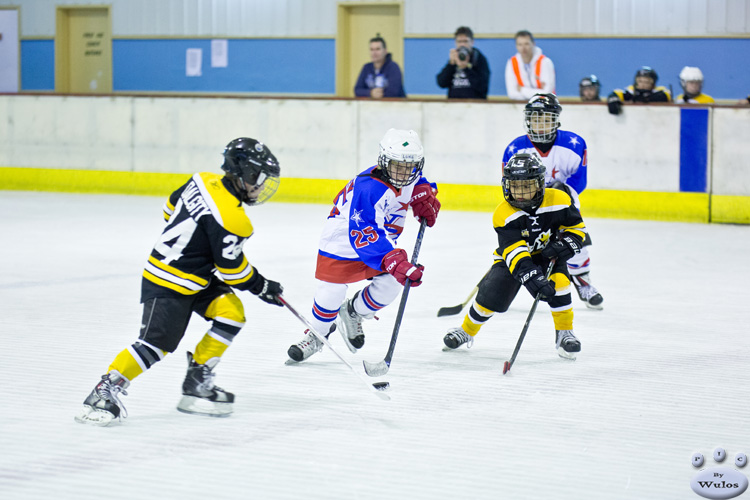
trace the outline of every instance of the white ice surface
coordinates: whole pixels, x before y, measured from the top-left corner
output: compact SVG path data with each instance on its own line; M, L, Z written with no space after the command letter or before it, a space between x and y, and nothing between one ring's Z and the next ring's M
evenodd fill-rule
M72 417L115 355L137 338L141 311L139 296L142 267L162 227L161 198L0 192L0 381L0 497L4 499L394 499L699 499L690 489L692 453L703 452L710 467L713 448L724 446L731 462L738 451L750 454L749 313L750 293L750 227L588 219L594 241L592 278L606 299L603 312L587 310L574 296L575 330L583 345L577 362L561 360L554 350L554 330L547 305L541 304L511 374L502 376L503 362L510 357L532 301L524 290L506 314L495 316L480 332L472 349L443 353L442 335L464 317L436 318L437 308L461 303L490 264L495 242L489 214L443 211L436 226L426 232L420 260L427 267L423 286L412 289L389 374L391 402L378 400L327 350L296 366L285 366L287 346L300 340L304 327L289 312L242 293L249 322L218 366L217 384L237 394L235 414L225 419L202 418L175 411L186 364L184 351L193 349L208 325L195 316L178 350L133 382L124 400L131 417L110 428L77 425ZM287 300L304 314L310 315L317 240L328 205L269 204L247 210L257 231L244 248L249 259L265 276L283 283ZM336 336L331 340L340 353L361 369L360 360L380 361L386 353L399 301L366 324L367 344L354 356ZM400 243L411 254L418 225L411 219Z

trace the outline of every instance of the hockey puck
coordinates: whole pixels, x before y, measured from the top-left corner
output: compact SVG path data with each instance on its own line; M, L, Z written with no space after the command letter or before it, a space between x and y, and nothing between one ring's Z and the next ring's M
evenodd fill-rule
M372 384L374 388L380 391L384 391L389 389L389 382L378 382Z
M509 361L506 361L504 364L503 370L503 374L506 374L510 369L510 365Z

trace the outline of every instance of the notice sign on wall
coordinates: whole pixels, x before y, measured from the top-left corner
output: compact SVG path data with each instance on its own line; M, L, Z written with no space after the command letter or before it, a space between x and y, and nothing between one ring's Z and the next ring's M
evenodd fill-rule
M104 36L104 32L93 33L95 32L85 32L83 34L85 50L84 55L86 57L102 57L102 40Z
M186 77L193 77L202 76L202 48L189 48L186 52Z
M211 41L211 67L227 67L228 63L228 41L225 39L216 39Z

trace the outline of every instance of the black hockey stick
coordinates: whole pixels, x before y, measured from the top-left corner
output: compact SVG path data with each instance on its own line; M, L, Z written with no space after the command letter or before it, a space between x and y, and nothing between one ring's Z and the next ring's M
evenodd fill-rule
M515 349L510 360L505 362L503 368L503 374L505 374L509 371L514 363L529 327L530 322L534 315L539 301L541 297L541 292L536 294L536 296L519 338L515 347ZM545 277L549 280L555 261L551 260Z
M473 289L470 294L465 301L458 305L454 306L447 307L443 307L438 310L437 317L450 316L454 315L459 314L474 297L478 293L479 282ZM480 278L480 283L482 281Z
M377 363L371 363L365 360L363 361L364 369L368 376L375 377L384 375L388 372L394 351L406 303L411 285L411 281L407 277L404 287L389 347L384 359ZM423 218L416 241L412 257L411 264L416 266L426 226L426 220Z
M372 384L366 379L348 362L337 352L326 337L319 334L308 320L300 314L280 295L279 299L294 316L307 326L307 327L315 336L319 340L326 346L372 391L380 398L384 400L391 400L390 396L383 391L387 390L389 387L389 382L379 382Z

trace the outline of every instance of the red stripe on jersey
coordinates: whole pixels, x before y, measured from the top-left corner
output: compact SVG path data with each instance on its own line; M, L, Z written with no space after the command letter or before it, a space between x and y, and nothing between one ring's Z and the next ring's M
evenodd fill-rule
M587 167L587 149L585 149L583 154L582 165L583 167Z

